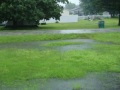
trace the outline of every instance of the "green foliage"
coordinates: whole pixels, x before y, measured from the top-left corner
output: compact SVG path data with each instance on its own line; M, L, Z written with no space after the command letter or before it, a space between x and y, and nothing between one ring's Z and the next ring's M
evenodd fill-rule
M71 10L69 9L73 9L77 6L73 3L70 2L65 5L65 9Z
M81 3L81 6L82 6L84 11L95 14L95 13L99 13L100 11L108 11L108 12L113 13L113 12L116 12L119 13L119 9L120 9L120 4L119 4L119 0L109 0L109 1L108 0L80 0L82 3ZM94 12L96 12L94 13Z
M61 15L62 10L62 6L59 5L58 2L62 2L63 3L67 2L67 0L18 0L20 1L16 0L4 0L0 1L0 21L12 21L13 23L13 25L18 25L18 24L22 25L25 21L28 22L33 22L33 21L37 22L42 19L48 19L52 17L52 18L59 19L59 18Z
M111 15L111 16L116 14L120 14L120 9L120 5L119 0L108 0L110 1L106 0L79 0L83 3L81 3L81 7L82 7L84 12L87 14L96 14L104 11L108 11ZM120 15L119 16L119 24L117 25L120 25Z
M103 11L103 7L102 9L101 6L102 3L97 0L80 0L82 3L79 5L82 7L84 14L88 15L92 14L96 14L102 12Z

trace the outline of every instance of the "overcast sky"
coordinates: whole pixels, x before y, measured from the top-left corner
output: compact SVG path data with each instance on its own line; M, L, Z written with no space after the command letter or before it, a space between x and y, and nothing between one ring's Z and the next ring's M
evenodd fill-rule
M79 0L69 0L69 2L74 3L77 5L79 4Z
M69 2L74 3L77 5L79 5L79 0L68 0ZM60 5L65 6L65 4L59 3Z

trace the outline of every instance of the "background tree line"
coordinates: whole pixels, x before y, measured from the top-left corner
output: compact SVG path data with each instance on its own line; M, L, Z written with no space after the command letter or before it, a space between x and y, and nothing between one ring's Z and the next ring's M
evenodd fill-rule
M119 16L119 21L118 25L120 26L120 0L80 0L81 4L80 5L82 8L85 14L97 14L102 12L107 11L110 13L111 17Z

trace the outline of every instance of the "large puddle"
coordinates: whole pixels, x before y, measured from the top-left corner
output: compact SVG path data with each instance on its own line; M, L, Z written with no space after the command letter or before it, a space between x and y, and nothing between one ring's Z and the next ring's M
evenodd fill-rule
M120 32L120 29L82 29L78 30L8 30L0 31L0 36L4 36L15 35L24 35L37 34L70 34L75 33L76 34L89 33L100 33L113 32Z
M16 43L12 43L0 44L0 49L10 48L23 49L33 49L44 50L48 49L61 51L62 52L70 50L77 50L86 49L90 48L93 44L97 44L98 43L93 40L89 39L71 39L69 40L60 40L46 41L40 41L28 42ZM81 44L74 45L70 45L58 46L43 46L48 43L52 43L53 42L80 42Z
M0 83L0 90L120 90L120 73L90 73L85 76L86 77L80 78L66 80L58 79L37 79L29 80L25 82L22 84L14 86L7 86L2 84L2 86ZM92 45L99 44L102 42L97 42L93 40L89 39L72 39L70 40L60 40L46 41L28 42L18 43L14 43L0 44L0 49L10 48L23 49L36 49L43 50L47 49L58 50L62 52L70 50L78 50L87 49L92 47ZM44 46L44 44L54 42L64 42L62 41L67 42L82 42L81 44L75 45L67 45L63 46L49 47ZM107 44L109 44L108 42Z
M82 78L65 80L59 79L39 79L26 81L26 83L24 83L24 84L12 87L10 87L3 85L0 86L1 88L0 90L120 90L120 73L91 73Z

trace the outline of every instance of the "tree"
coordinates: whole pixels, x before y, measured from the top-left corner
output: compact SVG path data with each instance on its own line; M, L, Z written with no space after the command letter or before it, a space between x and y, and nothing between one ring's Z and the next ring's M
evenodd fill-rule
M71 3L67 3L65 6L65 10L66 9L70 10L75 8L77 6L75 4L70 2Z
M117 15L119 12L119 7L120 9L119 4L120 6L119 0L108 0L110 1L106 0L101 0L102 4L102 6L104 9L105 10L109 12L112 18L116 17L114 16Z
M91 13L92 12L99 13L103 11L108 11L111 15L112 16L116 15L114 14L119 14L119 21L118 25L120 26L120 5L119 0L80 0L81 2L81 7L82 7L84 11L88 13L88 12Z
M92 14L96 14L102 12L103 8L101 8L101 3L96 0L80 0L81 2L80 6L83 10L85 15L86 13L87 15L90 14L91 15ZM98 5L98 3L99 3L99 4Z
M57 3L61 3L59 2L64 3L68 2L68 0L0 0L0 21L10 21L14 24L11 24L16 27L19 26L24 26L26 21L27 23L31 22L35 22L35 25L37 25L39 21L39 20L43 19L47 19L47 21L50 17L51 18L59 19L61 15L61 13L63 9L64 8Z

